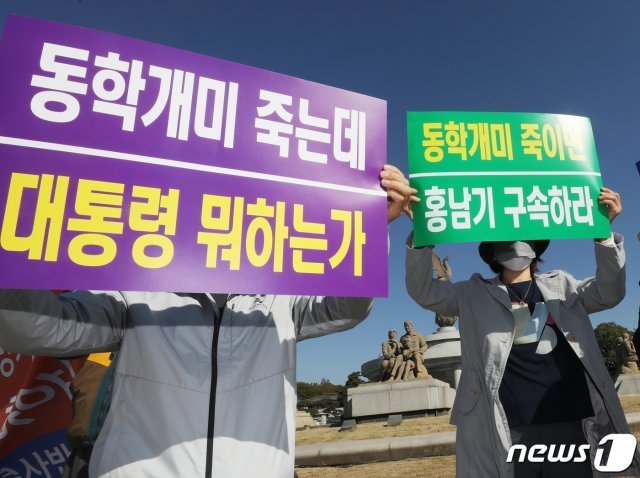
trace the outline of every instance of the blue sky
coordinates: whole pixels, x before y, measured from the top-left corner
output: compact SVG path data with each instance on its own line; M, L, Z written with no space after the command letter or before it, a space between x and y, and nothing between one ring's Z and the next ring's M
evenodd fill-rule
M614 321L634 330L638 320L640 263L639 220L640 178L634 164L640 159L636 146L640 131L640 3L630 0L574 0L529 2L460 0L407 0L400 2L373 0L274 1L118 0L2 0L0 14L10 12L85 26L193 51L371 95L388 101L388 159L406 172L406 111L440 110L538 112L573 114L591 117L604 183L622 194L624 210L613 228L625 236L628 262L626 300L615 309L592 316L593 322ZM375 357L388 328L401 328L403 320L413 319L418 330L425 334L435 331L434 315L414 304L404 289L404 241L411 223L404 217L391 225L390 299L377 299L371 316L353 331L304 342L299 345L298 380L317 381L324 377L340 384L365 361ZM545 255L545 269L566 269L578 278L594 274L593 245L591 240L554 241ZM491 273L477 256L477 243L437 247L442 255L451 255L455 279L465 279L475 272Z

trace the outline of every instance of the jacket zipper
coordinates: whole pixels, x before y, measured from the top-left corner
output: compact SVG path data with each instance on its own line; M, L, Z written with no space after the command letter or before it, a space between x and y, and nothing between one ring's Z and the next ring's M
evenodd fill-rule
M211 351L211 378L210 395L208 419L207 444L206 451L206 459L205 478L212 478L212 464L213 442L215 418L216 399L217 379L217 357L218 341L223 312L221 310L219 314L214 314L214 327Z

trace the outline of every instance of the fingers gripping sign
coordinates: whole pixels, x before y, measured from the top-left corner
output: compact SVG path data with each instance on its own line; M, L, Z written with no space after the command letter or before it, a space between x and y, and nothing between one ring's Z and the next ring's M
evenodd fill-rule
M609 222L612 223L617 216L621 213L622 209L620 194L608 188L602 187L598 198L598 202L607 206Z
M401 170L391 164L385 164L380 174L382 186L387 190L387 198L388 222L393 221L404 212L413 220L412 207L412 203L421 201L416 195L417 191L409 185L409 181L405 177Z

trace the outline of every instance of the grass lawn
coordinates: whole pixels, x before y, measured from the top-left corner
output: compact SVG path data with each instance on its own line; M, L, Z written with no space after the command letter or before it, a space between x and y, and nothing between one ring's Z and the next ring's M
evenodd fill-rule
M296 446L304 445L333 442L379 438L396 437L419 435L444 431L451 431L455 430L455 426L449 424L449 415L446 416L405 419L401 425L396 427L386 427L386 421L365 423L358 424L356 430L343 432L339 432L339 427L319 428L314 428L307 430L301 430L296 433Z

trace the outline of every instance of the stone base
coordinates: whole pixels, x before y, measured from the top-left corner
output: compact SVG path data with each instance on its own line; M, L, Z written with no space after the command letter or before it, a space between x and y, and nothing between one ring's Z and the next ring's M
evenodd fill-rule
M317 424L313 418L308 412L297 410L296 413L296 429L302 429L309 428L317 426Z
M425 336L425 340L428 345L428 349L424 354L424 362L429 372L433 377L448 383L453 388L457 389L461 373L461 352L460 335L458 330L452 327L440 327L436 333Z
M455 396L455 391L445 382L433 378L429 379L417 379L409 381L364 384L354 388L349 388L347 392L347 400L345 411L345 418L358 418L378 416L386 416L390 414L425 412L436 410L451 409Z
M620 395L625 395L640 394L640 374L622 374L617 377L614 385L619 396Z

